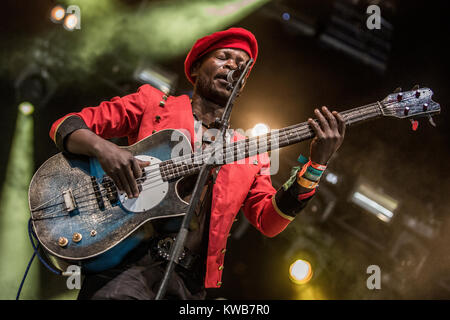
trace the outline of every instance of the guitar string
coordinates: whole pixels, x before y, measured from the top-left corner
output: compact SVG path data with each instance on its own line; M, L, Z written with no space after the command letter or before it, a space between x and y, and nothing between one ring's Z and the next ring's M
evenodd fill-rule
M370 112L366 112L362 114L357 115L359 116L357 117L364 117L371 116L371 114ZM284 136L287 135L291 136L292 134L292 132L291 131L288 135L288 130L286 130L282 132L282 139L284 139ZM248 142L248 140L242 140L235 142L236 143L235 147L238 147L238 144L242 144L242 142ZM295 132L296 135L301 135L303 132L305 128L301 128L303 129L300 131ZM251 153L252 152L249 148L247 153L247 155ZM97 199L94 199L96 198L88 200L89 201L94 201ZM285 137L288 143L289 143L289 138ZM234 160L234 156L236 156L235 152L232 156ZM155 181L149 181L153 183L158 180L153 180ZM257 150L253 150L253 152L258 152ZM248 143L246 144L250 146L250 143ZM355 117L353 120L357 120ZM103 190L103 192L106 191L108 190ZM226 158L227 160L225 161L228 161L228 158ZM351 112L354 113L354 110ZM48 217L46 214L45 217ZM95 202L93 205L95 206ZM146 176L145 179L147 178Z
M340 113L347 116L356 113L360 113L361 110L369 110L369 108L373 108L374 109L369 111L375 111L380 110L382 115L383 114L388 115L393 115L393 111L388 114L387 114L380 109L380 107L379 102L375 102L377 103L374 103L363 106L342 112ZM189 159L187 159L185 155L184 157L180 157L171 159L173 163L177 164L180 163L184 162ZM284 130L286 131L289 129L293 128L298 127L304 124L305 123L300 123L302 124L296 124L292 126L278 130L281 132ZM248 139L238 141L238 143L244 141L252 142L255 141L251 139L260 139L265 136L263 135L260 136ZM390 105L399 103L397 102L392 102L390 103L385 103L384 106L392 109ZM413 97L409 98L411 99L405 99L402 101L407 101L415 98ZM361 115L364 117L368 114L366 113ZM387 111L391 111L392 110L386 109ZM188 158L192 155L187 155ZM381 114L379 113L377 112L377 114Z
M282 141L281 144L285 143L285 142L289 143L289 138L286 136L291 136L291 139L297 137L292 137L293 133L288 130L282 130L284 131L279 130L277 133ZM242 140L234 143L234 149L239 148L239 144L240 144L244 143L244 147L246 143L249 147L251 147L250 142L249 140ZM306 128L307 130L312 132L313 131L308 128L305 127L300 130L298 130L294 132L296 136L302 135L304 132ZM373 111L366 107L364 107L367 111L363 114L358 115L358 117L362 116L363 117L367 117L368 115L370 116ZM243 151L248 155L253 152L257 152L255 153L258 154L258 149L252 150L248 147L248 152ZM151 183L153 183L159 180L160 179L156 180L146 180L149 182L141 185L147 185ZM351 110L351 112L348 112L344 115L348 116L352 113L358 112L360 110ZM91 194L97 195L95 194L99 192L98 190L95 192L84 196L93 195ZM169 170L168 172L164 172L170 174L177 173L178 175L178 172L173 171L175 172L171 173ZM236 153L235 152L232 156L231 154L233 161L236 155ZM225 158L225 162L227 162L231 160L229 158ZM152 178L147 176L143 178L145 179ZM174 165L175 164L179 164L180 163L175 161ZM255 140L259 138L255 136ZM154 176L160 176L160 174L158 174ZM109 192L107 190L103 190L103 193L105 191ZM368 105L373 107L375 106L373 105ZM306 125L304 124L299 124L304 126ZM192 168L188 170L191 170L196 168ZM361 106L359 109L363 109ZM368 113L367 110L371 110ZM79 199L83 197L79 197L78 199ZM177 169L174 170L178 171ZM92 199L95 200L97 199ZM93 200L88 200L91 201Z
M237 156L236 151L246 154L243 158L247 158L253 153L257 154L260 152L256 149L251 149L253 142L258 142L257 139L266 139L269 137L259 136L252 139L246 139L235 142L225 147L226 151L220 150L217 151L228 154L227 150L234 149L234 153L230 156L234 159ZM180 157L178 158L173 158L169 164L172 165L172 168L166 168L160 165L160 171L167 176L176 175L180 175L179 169L183 171L187 170L187 172L198 169L194 166L190 169L191 164L186 163L186 157ZM375 111L376 115L384 114L383 112L379 107L378 103L374 103L369 105L353 109L348 112L343 112L344 116L349 116L355 113L358 113L358 118L371 118ZM272 131L270 138L279 134L279 138L283 141L279 144L289 143L289 137L293 138L294 140L300 135L305 133L305 130L312 132L309 128L309 124L302 124L291 126L291 128L302 126L305 126L301 130L297 130L295 133L285 129L279 131L274 135ZM190 161L200 159L197 157L192 157L193 154L189 154ZM203 161L207 156L208 158L209 153L200 155ZM363 119L352 118L354 119L348 119L350 124L351 121L358 121ZM231 160L225 157L225 163ZM363 108L367 112L360 113ZM182 164L182 168L178 167ZM163 165L166 163L160 163Z
M289 138L285 136L291 136L291 140L292 138L292 132L288 132L288 130L284 130L281 134L281 139L283 144L286 140L289 144ZM308 128L305 127L295 132L295 135L300 135L304 133L305 129L309 129L309 131L312 131ZM248 149L247 155L251 153L251 152L255 152L258 153L257 149L254 150ZM236 142L237 146L243 142L248 142L248 140L242 140ZM151 183L153 183L159 180L148 180L150 182L146 184L141 184L143 185L147 185ZM361 116L365 117L371 114L371 113L367 112L364 114L358 115ZM96 190L98 191L91 193L91 194L95 195L100 191ZM92 198L87 201L94 201L97 199L93 198ZM108 193L108 190L104 190L103 189L101 193L105 193L105 191ZM225 162L227 162L231 159L227 158L226 158ZM44 218L48 217L48 215L45 215L40 217L44 217ZM236 156L236 154L233 154L232 157ZM160 177L160 174L155 175ZM81 202L76 202L78 203L82 203L83 201ZM79 197L78 199L82 198L83 197ZM147 179L148 177L143 178ZM354 109L352 112L354 113ZM372 109L371 112L373 111Z
M390 115L394 114L394 111L384 108L381 110L378 102L341 112L342 115L351 118L351 115L357 114L357 117L353 117L353 119L346 119L351 125L350 121L358 121L363 120L366 116L372 117L374 110L378 116L380 114L380 110L382 115L387 114L383 111L390 111ZM294 140L296 136L301 135L308 131L312 131L307 123L301 123L292 126L277 130L276 134L283 142L279 144L286 142L289 143L289 139L286 135L291 136L295 133ZM268 138L269 136L272 140L273 131L270 135L263 135L247 139L236 141L225 148L233 149L234 153L230 156L234 159L236 155L236 148L239 153L239 145L245 144L242 146L249 151L244 151L248 158L251 152L256 152L257 155L259 150L251 150L250 147L252 142L257 142ZM167 175L178 174L178 168L170 169L171 168L166 169L160 165L164 162L161 162L154 165L150 165L149 167L159 165L159 170L153 170L155 171L159 171ZM172 165L177 165L181 164L184 165L187 159L179 156L178 158L170 159ZM157 175L148 177L147 176L137 179L137 181L140 179L147 180L148 183L141 185L147 185L158 180L148 180L146 179L158 176L159 179L160 174ZM297 129L302 126L305 127L293 133L291 129ZM396 102L384 104L384 107L394 104L398 104ZM44 204L39 205L38 209L34 209L33 211L37 211ZM208 154L201 155L202 159ZM187 155L192 159L193 154ZM110 184L117 189L113 182ZM225 158L225 162L229 161L229 158ZM409 99L404 99L403 101L411 100ZM194 157L194 161L199 159ZM361 113L362 109L366 112ZM197 168L188 169L189 171ZM150 170L145 173L153 172ZM76 189L84 188L81 186ZM51 202L51 199L45 203ZM362 117L362 120L357 118ZM89 182L85 186L90 184ZM245 148L247 146L250 148Z
M288 130L287 131L286 128L282 131L280 130L279 129L277 133L282 141L281 144L285 143L287 141L289 144L289 138L286 136L291 136L291 139L296 137L292 137L293 133ZM374 111L366 107L368 106L363 106L356 109L350 110L348 111L350 112L343 112L345 116L349 116L351 114L359 112L362 109L366 109L366 112L363 114L357 115L365 117L370 114ZM234 143L234 146L229 146L234 148L235 149L239 149L239 145L243 143L244 143L244 148L246 143L249 147L251 147L251 143L250 139L246 140L247 139L239 141L238 141ZM301 135L304 133L305 129L310 129L305 127L300 130L298 130L294 132L296 136ZM243 151L248 155L251 153L256 152L256 154L258 154L258 150L257 149L253 150L250 149L252 148L247 148L248 152ZM175 173L179 174L175 170L178 171L178 169L173 170L175 171L172 173L163 169L163 173L167 173L171 174ZM146 180L149 182L148 183L142 185L147 185L151 183L153 183L158 180ZM181 163L179 162L181 161L176 161L172 163L176 165ZM236 154L235 152L234 152L235 153L231 156L234 161ZM225 162L227 162L231 160L229 158L225 158ZM256 137L253 141L257 142L257 139L261 137ZM150 178L153 176L147 177L147 176L142 179L146 179ZM371 105L367 105L373 107L376 105L372 104ZM300 126L305 126L305 124L300 124ZM295 125L291 127L299 127ZM160 176L160 174L158 174L154 176ZM92 193L90 193L95 195L96 192ZM191 170L196 168L192 168L188 170ZM371 110L368 113L367 110ZM106 191L108 190L104 190L102 191Z
M369 104L367 105L355 108L350 110L344 111L341 114L348 116L348 115L353 114L360 111L360 110L367 109L370 107L374 106L376 104ZM250 139L247 139L249 145L254 142L258 142L257 139L263 140L264 142L265 137L267 140L267 137L261 136L259 137L254 137ZM282 133L282 134L286 131L297 127L303 125L303 123L301 124L297 124L277 131ZM171 159L172 164L177 165L183 163L184 161L188 159L181 159L173 158L175 159ZM50 199L50 200L42 204L33 210L39 210L44 205L49 202L50 202L55 199ZM90 182L71 191L77 191L77 189L80 189L92 183ZM158 164L151 165L146 168L150 167L153 167L162 164L160 163L156 163ZM170 170L169 172L163 169L163 173L170 173ZM234 143L242 143L242 141L246 141L247 140L242 140ZM194 161L198 160L198 157L193 159ZM147 170L147 172L151 172L153 170ZM191 157L192 153L191 155L187 156ZM147 177L143 178L146 179Z
M341 112L341 114L345 116L349 116L353 114L358 113L363 110L373 112L369 108L373 107L376 109L380 109L378 103L373 103L355 108ZM236 147L244 142L251 146L251 143L255 142L259 139L260 141L264 139L264 135L260 135L262 136L255 137L248 139L241 140L233 143L233 144L237 144ZM393 108L390 105L399 103L394 101L393 102L384 104L385 107L389 107L391 108L384 108L383 107L384 111L388 111L390 115L394 114ZM179 159L178 161L177 158L171 159L172 164L176 165L181 164L187 160L186 158L178 157ZM304 123L296 124L282 129L277 131L283 133L289 130L303 125ZM158 163L158 164L147 166L152 167L156 165L165 164L163 163ZM411 98L402 100L407 101L415 98L411 97ZM38 210L45 203L44 203L34 210ZM363 117L371 113L361 114ZM380 113L385 114L382 109ZM55 199L50 199L47 203ZM81 186L76 189L82 188L84 186ZM190 158L193 155L188 155ZM404 107L398 107L399 109ZM88 185L89 183L85 184ZM151 172L151 170L148 171ZM353 119L348 119L351 120ZM233 145L229 146L230 147ZM74 191L77 189L73 190ZM164 171L164 167L163 170Z
M225 146L229 149L240 149L241 153L243 152L247 155L254 153L258 154L258 148L252 149L252 145L251 142L257 142L257 140L255 139L251 141L245 140L238 141L233 144L235 145ZM136 179L136 181L143 180L147 182L141 185L145 186L158 180L151 180L155 177L160 177L161 170L163 174L179 174L177 168L173 169L166 169L162 167L156 175L150 176L146 176L142 178ZM288 135L292 138L296 138L292 136L293 133L286 130L284 131L280 131L275 134L272 133L271 138L273 139L277 137L281 140L280 144L282 144L289 141ZM296 136L302 135L306 131L312 131L306 127L308 124L302 124L303 128L295 132ZM196 160L200 160L200 165L204 159L210 155L210 153L201 154L200 158L195 156L192 160L192 153L190 160L196 161ZM223 152L227 155L225 158L225 162L228 162L235 159L236 153L230 154L227 151ZM186 163L186 162L182 160L173 161L172 165L191 165ZM248 147L249 146L245 152L239 147L245 147L246 143ZM113 186L113 182L109 182L111 183L106 184L105 187ZM188 169L191 170L196 169L195 164L194 167ZM152 172L153 171L148 171L145 173Z
M257 146L255 150L251 148L259 141L257 140L263 138L258 143L264 143L268 136L259 136L252 139L246 139L235 142L225 148L227 150L222 150L218 149L219 153L222 152L225 154L230 154L229 149L234 149L231 157L239 156L236 153L236 152L245 154L244 158L247 158L256 151L256 154L260 153ZM295 139L299 137L298 136L310 131L312 134L313 132L309 127L308 123L304 123L295 126L297 127L304 126L300 130L297 129L296 131L288 130L283 129L283 131L279 130L274 135L274 132L271 133L270 138L273 139L277 138L277 134L280 141L279 144L281 145L287 142L288 144L290 139ZM178 174L178 170L177 165L181 165L184 167L181 169L185 170L185 166L192 166L186 163L185 159L172 162L171 165L176 168L165 170L165 173L174 174ZM195 168L187 168L188 172ZM210 154L208 153L202 157L206 157ZM227 160L224 162L228 162L229 158L224 158ZM367 116L367 113L362 116ZM190 162L192 161L190 158Z

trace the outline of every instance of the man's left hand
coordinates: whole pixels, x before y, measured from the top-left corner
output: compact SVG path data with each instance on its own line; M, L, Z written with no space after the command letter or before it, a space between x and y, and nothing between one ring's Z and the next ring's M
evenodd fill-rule
M314 112L318 119L318 123L312 119L308 119L309 124L315 133L315 138L312 140L310 148L310 155L311 161L321 164L326 165L331 157L338 149L342 143L344 138L346 125L343 117L337 111L330 112L327 107L323 106L320 110L315 108Z

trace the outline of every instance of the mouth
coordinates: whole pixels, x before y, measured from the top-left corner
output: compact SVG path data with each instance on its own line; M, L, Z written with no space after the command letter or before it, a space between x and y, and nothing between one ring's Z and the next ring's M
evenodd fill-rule
M221 70L223 71L218 71L218 73L214 76L213 80L215 84L216 83L215 87L220 91L222 91L226 92L226 95L229 95L231 92L233 88L231 84L227 79L228 72Z
M225 74L219 74L215 76L214 80L215 80L222 86L227 87L231 84L227 81L227 75ZM227 89L228 91L228 88Z
M215 78L223 79L226 80L227 76L228 73L224 72L226 73L220 73L216 74Z
M228 81L220 78L215 79L220 83L223 84L228 85L229 84Z

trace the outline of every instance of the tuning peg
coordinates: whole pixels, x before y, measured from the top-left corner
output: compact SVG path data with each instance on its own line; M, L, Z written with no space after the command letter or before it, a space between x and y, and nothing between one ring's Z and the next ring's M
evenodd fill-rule
M394 92L395 93L399 93L403 90L401 89L403 88L399 87L395 89Z
M419 125L419 122L416 120L410 119L411 124L412 126L412 130L415 131L416 131Z
M431 115L428 115L428 119L430 124L434 127L436 127L436 125Z
M413 86L412 91L420 89L419 88L419 84L418 86L417 84Z

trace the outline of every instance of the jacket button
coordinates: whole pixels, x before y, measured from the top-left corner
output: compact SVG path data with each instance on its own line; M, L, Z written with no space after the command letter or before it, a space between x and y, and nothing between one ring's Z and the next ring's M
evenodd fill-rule
M160 101L159 104L160 107L164 107L165 105L165 101Z
M163 100L167 100L168 99L168 95L163 95L162 99L163 97Z
M155 119L158 123L161 119L162 118L158 115L156 115Z
M156 130L152 130L152 134L156 133Z
M220 251L222 252L220 253L225 254L226 250L225 248Z
M221 286L222 284L221 280L220 282L219 280L217 283L217 286Z
M222 265L220 265L218 269L220 271L224 269L224 266Z

